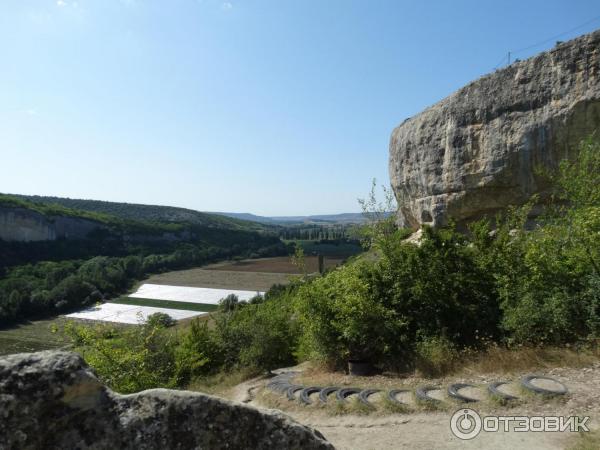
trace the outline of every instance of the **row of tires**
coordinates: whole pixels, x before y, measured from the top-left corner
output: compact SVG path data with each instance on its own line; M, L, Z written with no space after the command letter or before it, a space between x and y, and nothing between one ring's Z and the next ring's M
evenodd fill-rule
M333 395L338 402L345 402L349 396L356 395L359 401L368 406L375 406L368 400L371 395L381 392L381 389L363 388L343 388L335 386L328 386L324 387L299 385L292 382L298 372L285 372L273 378L267 385L267 389L283 394L290 400L297 400L306 405L314 404L311 395L318 393L318 399L321 404L326 404ZM522 386L528 391L538 394L549 396L565 395L569 392L564 384L552 378L538 375L527 375L520 380ZM460 393L462 389L476 386L465 383L456 383L450 385L447 390L448 396L460 402L470 403L480 401ZM487 387L488 394L501 400L508 401L516 400L519 398L500 390L501 386L509 383L509 381L498 381L490 383ZM442 401L429 395L431 391L441 389L436 386L425 386L415 389L415 396L418 400L426 402L437 403ZM387 391L387 399L393 403L407 405L398 399L399 394L411 392L407 389L394 389ZM533 380L548 380L557 384L559 388L555 390L540 387L533 384Z

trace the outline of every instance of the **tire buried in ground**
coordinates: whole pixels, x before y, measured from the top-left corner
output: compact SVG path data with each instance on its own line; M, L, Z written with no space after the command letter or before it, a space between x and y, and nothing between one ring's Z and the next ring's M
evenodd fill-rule
M397 395L403 393L411 392L410 390L406 389L395 389L388 391L387 397L389 401L396 404L403 405L408 405L408 403L403 402L399 400L398 401Z
M373 406L373 404L368 400L369 396L370 396L381 391L380 389L363 389L358 395L358 397L359 401L365 405L369 406Z
M339 389L336 393L336 398L338 401L343 403L346 402L346 397L347 397L353 394L358 394L363 390L360 388L342 388L344 389Z
M525 375L521 380L521 385L529 391L539 394L549 396L553 396L564 395L568 393L567 387L561 382L553 378L545 376L535 375ZM532 384L532 381L536 379L551 381L561 386L561 390L553 390L539 387Z
M501 386L510 383L510 381L497 381L489 384L488 387L488 391L490 395L504 401L511 401L518 400L518 397L503 392L498 389Z
M322 389L319 394L319 399L321 403L326 404L328 400L328 396L333 393L339 390L341 388L334 386L329 386Z
M311 386L303 389L300 393L300 401L304 404L308 405L312 404L310 397L311 394L319 392L323 389L322 388L317 386Z
M468 403L477 402L480 400L473 398L464 395L459 392L462 388L471 387L476 388L476 386L471 384L465 383L456 383L450 385L447 390L448 394L451 398L455 399L461 402Z
M427 394L431 391L436 390L440 390L440 388L436 386L432 386L428 385L428 386L419 387L415 391L416 398L422 402L433 403L437 404L442 402L441 400L431 397Z
M287 388L286 393L287 398L291 401L296 400L296 398L295 393L300 390L304 389L304 386L300 385L291 385L291 386Z

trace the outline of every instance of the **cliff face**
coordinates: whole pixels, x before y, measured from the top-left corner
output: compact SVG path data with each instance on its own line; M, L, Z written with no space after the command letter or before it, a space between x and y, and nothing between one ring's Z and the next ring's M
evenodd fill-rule
M398 218L399 225L417 228L422 224L443 225L450 217L460 223L491 215L511 205L525 203L533 193L547 194L549 186L536 168L555 168L558 162L566 157L573 158L579 141L600 128L600 30L561 44L551 50L478 79L412 118L405 121L393 131L390 143L390 179L399 205Z
M35 241L54 240L62 238L69 239L85 239L90 232L100 228L105 228L102 224L89 220L78 218L63 216L55 216L49 218L35 211L23 208L14 208L0 207L0 239L7 241Z
M80 357L74 353L60 352L39 352L35 353L13 355L0 359L0 448L15 449L151 449L161 450L178 449L314 449L325 450L334 448L319 433L296 422L280 413L260 410L199 393L158 389L123 396L115 393L103 386Z

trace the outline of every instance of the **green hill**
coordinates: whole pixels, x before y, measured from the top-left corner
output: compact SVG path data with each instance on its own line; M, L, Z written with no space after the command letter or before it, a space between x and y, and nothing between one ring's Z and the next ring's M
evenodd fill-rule
M74 210L78 210L80 216L87 216L84 212L102 215L108 215L127 220L157 223L186 223L217 228L260 231L272 228L260 223L178 207L125 203L82 199L60 198L62 197L20 195L10 194L12 198L33 202L38 205L46 205L52 208L56 208L60 206Z

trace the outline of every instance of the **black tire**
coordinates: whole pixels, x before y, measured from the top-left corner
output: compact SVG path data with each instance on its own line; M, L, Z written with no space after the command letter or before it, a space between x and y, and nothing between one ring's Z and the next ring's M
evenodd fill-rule
M449 396L452 398L465 403L477 402L480 400L473 398L469 397L462 394L459 391L464 388L469 387L477 387L473 385L465 383L456 383L449 386L447 390Z
M388 400L394 403L403 405L407 405L408 404L397 399L397 395L401 393L410 392L409 390L405 389L394 389L389 391L387 396Z
M493 382L488 385L488 390L489 394L501 400L507 401L518 400L518 397L505 393L499 390L499 386L504 385L509 383L511 381L496 381L498 382Z
M353 394L357 394L361 392L363 390L359 388L341 388L343 389L339 389L336 393L336 399L340 402L345 402L347 397Z
M288 400L292 401L297 399L296 398L295 393L300 390L304 389L304 386L300 385L291 385L288 389L287 387L286 393Z
M441 403L441 400L439 400L429 396L428 393L429 392L433 390L438 390L441 388L434 386L432 386L428 385L430 386L425 386L417 388L415 391L416 398L421 401L432 403Z
M308 405L312 404L312 402L310 398L310 395L314 393L319 392L323 389L322 388L317 386L311 386L303 389L300 393L300 401L305 404Z
M341 388L333 386L329 386L322 389L319 394L319 399L321 403L326 404L328 400L328 396L333 393L339 390Z
M567 387L561 382L553 378L545 376L531 375L527 375L521 379L521 383L524 388L537 394L551 396L564 395L568 393ZM556 383L563 387L562 389L557 391L538 387L532 384L531 381L535 379L542 379L551 381Z
M373 404L368 400L369 396L378 392L380 392L380 389L365 389L360 392L358 396L359 401L365 405L369 406L373 406Z

